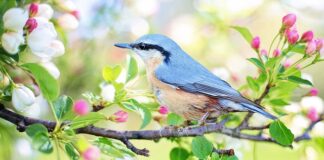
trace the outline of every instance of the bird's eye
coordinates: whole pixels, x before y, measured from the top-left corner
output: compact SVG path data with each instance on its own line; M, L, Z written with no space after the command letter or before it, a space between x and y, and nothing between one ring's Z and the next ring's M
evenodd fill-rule
M143 43L141 43L137 45L137 48L141 50L145 50L146 49L146 45Z

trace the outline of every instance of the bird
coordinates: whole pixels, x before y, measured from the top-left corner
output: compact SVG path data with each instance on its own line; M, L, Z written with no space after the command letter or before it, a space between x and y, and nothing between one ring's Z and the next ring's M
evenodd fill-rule
M263 107L244 97L228 83L215 75L185 52L177 43L165 35L159 34L146 34L131 43L119 43L113 44L117 47L134 51L145 63L146 73L149 82L159 104L167 106L173 112L181 116L188 121L197 120L203 124L208 119L216 119L220 116L232 112L249 112L258 113L270 119L275 120L277 117L265 111Z

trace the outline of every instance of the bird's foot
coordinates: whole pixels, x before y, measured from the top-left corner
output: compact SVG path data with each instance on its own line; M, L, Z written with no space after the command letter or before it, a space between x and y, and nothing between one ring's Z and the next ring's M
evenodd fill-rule
M202 119L198 120L198 124L196 125L201 126L202 126L206 124L207 120L208 116L209 118L210 112L206 112L201 118Z

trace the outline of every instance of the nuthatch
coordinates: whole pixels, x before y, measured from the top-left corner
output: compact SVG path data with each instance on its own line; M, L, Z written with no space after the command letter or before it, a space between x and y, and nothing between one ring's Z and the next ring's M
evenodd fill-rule
M244 111L251 112L255 112L261 114L270 119L276 119L276 117L263 110L261 106L244 97L236 90L232 88L229 84L212 73L182 50L174 41L164 35L154 34L149 34L141 37L132 43L118 43L114 45L118 47L130 49L134 51L142 58L146 65L147 77L160 104L168 106L171 111L182 116L188 120L204 120L207 118L216 118L221 115L230 112L240 112Z

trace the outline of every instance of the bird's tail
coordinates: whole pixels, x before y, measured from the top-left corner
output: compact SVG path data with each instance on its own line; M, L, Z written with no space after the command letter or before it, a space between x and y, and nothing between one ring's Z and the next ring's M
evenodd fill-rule
M277 117L267 112L261 108L254 105L249 104L245 103L241 103L241 105L243 105L247 110L261 114L266 117L274 120L278 118Z

